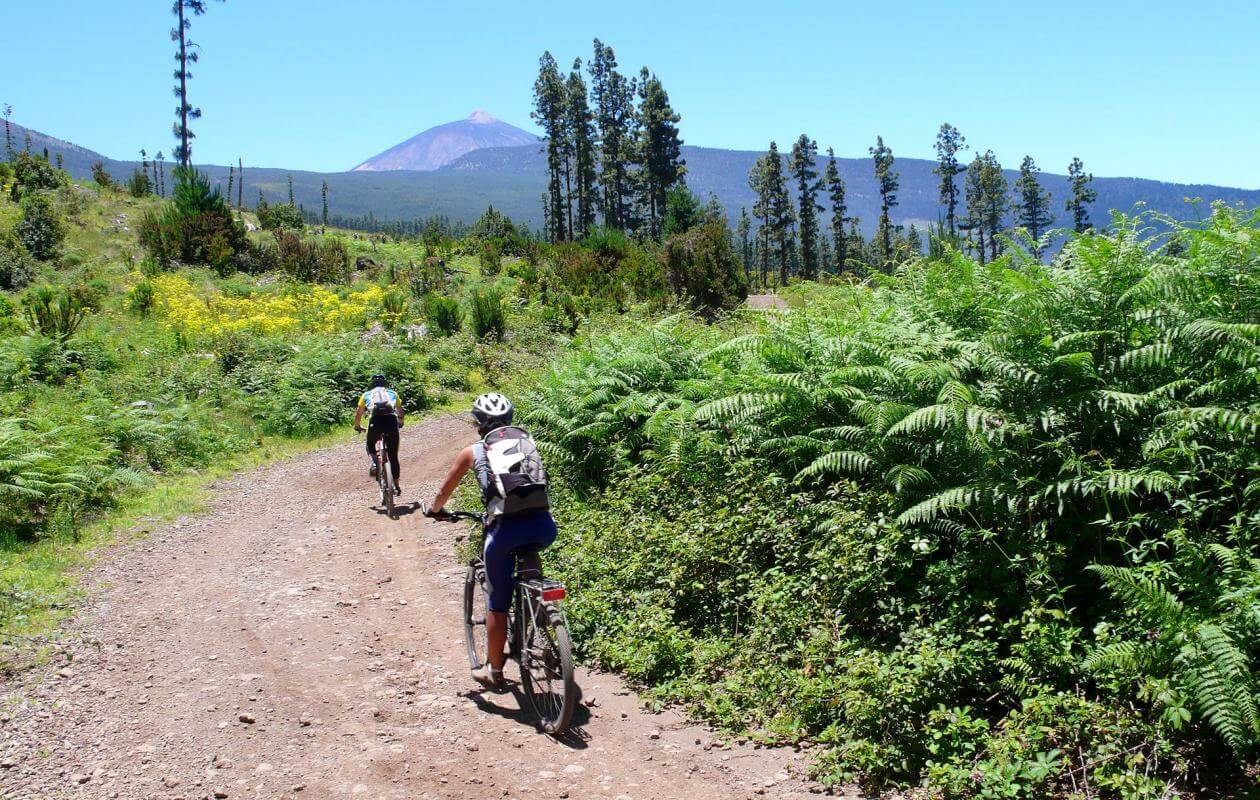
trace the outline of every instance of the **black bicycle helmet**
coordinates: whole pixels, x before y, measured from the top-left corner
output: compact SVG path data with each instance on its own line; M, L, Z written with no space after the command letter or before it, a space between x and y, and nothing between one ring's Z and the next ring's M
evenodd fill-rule
M371 386L374 388L387 386L387 380L385 374L376 374L371 377Z

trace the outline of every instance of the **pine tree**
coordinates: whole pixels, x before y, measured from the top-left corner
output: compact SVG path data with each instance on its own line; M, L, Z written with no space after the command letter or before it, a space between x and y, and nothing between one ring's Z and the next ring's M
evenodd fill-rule
M12 112L12 106L6 102L2 108L5 127L6 160L12 161L14 156L11 131L11 124L10 120Z
M782 160L776 143L771 141L768 153L756 162L749 176L750 187L759 196L752 213L763 221L760 230L762 241L762 284L766 283L772 256L778 269L781 285L787 285L790 265L790 229L794 221L794 216L786 185Z
M1005 216L1009 206L1008 194L1009 186L1001 166L993 152L990 150L983 154L980 179L981 194L980 199L982 224L988 239L990 258L996 260L1001 251L1001 244L997 236L1005 229Z
M292 177L291 174L287 175L288 197L288 205L292 207L296 206L295 202Z
M328 211L328 184L325 179L322 183L321 193L322 203L322 210L321 219L322 227L326 229L328 225L329 212Z
M872 266L872 261L869 257L867 246L859 227L859 221L857 217L849 217L849 228L846 235L849 256L845 266L845 271L861 276L867 271L864 267Z
M762 288L766 285L769 271L770 201L766 177L767 170L766 157L763 156L755 162L749 172L748 183L755 195L752 213L759 222L757 232L756 244L760 281Z
M193 106L188 101L188 80L193 77L188 65L199 62L199 46L187 38L191 23L190 17L204 14L206 10L206 0L174 0L171 12L177 17L177 26L170 31L171 41L179 43L175 56L178 66L174 76L178 82L174 88L175 95L180 102L176 110L177 120L172 131L179 143L174 154L182 167L186 168L190 165L191 153L191 140L196 137L189 127L189 120L195 120L201 117L201 109Z
M242 209L244 208L243 203L243 187L244 183L243 176L243 159L238 156L237 174L238 172L238 187L237 191L238 195L237 207Z
M1026 155L1023 159L1015 186L1015 198L1011 206L1016 212L1019 225L1027 231L1032 240L1032 250L1034 258L1040 260L1042 251L1041 237L1054 222L1054 216L1051 210L1051 195L1039 182L1040 169L1036 165L1032 157Z
M957 155L968 148L961 133L949 123L942 123L938 133L935 146L938 157L938 166L933 170L940 178L940 201L946 208L946 220L950 237L956 237L956 212L959 196L959 188L956 181L956 176L965 171L966 167L960 164Z
M1073 218L1074 232L1083 233L1093 228L1089 216L1089 207L1097 198L1097 192L1087 185L1093 180L1092 174L1085 173L1083 163L1079 157L1074 157L1068 168L1069 185L1072 194L1065 204L1065 208Z
M803 133L793 145L789 166L797 185L798 202L799 250L802 276L807 280L816 280L818 276L818 266L817 245L819 237L818 214L823 208L817 201L817 192L819 188L818 175L816 167L817 143Z
M159 191L159 195L164 198L165 196L165 156L160 150L156 155L157 164L155 167L157 174Z
M612 48L594 39L594 56L588 67L590 74L595 119L599 135L599 183L601 190L601 208L606 225L623 231L631 225L631 169L633 142L632 129L635 117L633 103L636 87L634 82L618 72L615 54Z
M592 116L587 99L587 87L581 72L582 61L576 58L568 78L566 86L566 117L567 135L572 144L573 156L573 185L572 192L576 197L576 212L573 235L582 236L596 223L596 175L594 131Z
M898 204L896 193L899 188L899 174L892 169L895 160L891 149L884 144L881 136L877 136L877 145L868 149L872 156L881 199L881 213L879 223L879 233L883 248L882 256L885 263L891 262L892 255L890 210Z
M832 261L837 272L842 272L847 269L848 249L848 237L845 230L845 223L848 221L844 182L839 172L833 149L828 148L828 162L823 179L831 204L831 236L833 251Z
M534 86L535 109L531 116L543 128L548 172L547 196L549 225L547 232L549 240L555 242L564 241L569 238L566 208L566 197L563 184L566 158L567 134L565 123L566 90L555 60L549 52L545 52L540 59L539 74Z
M921 256L923 252L923 242L922 237L918 230L916 225L911 224L908 231L905 241L909 254L912 258Z
M229 165L229 178L227 192L226 196L230 205L231 199L233 195L233 191L235 174L233 165Z
M985 160L977 153L966 173L964 188L967 213L965 222L961 227L967 232L969 248L978 254L981 265L986 264L985 226L984 179Z
M740 218L736 227L736 235L740 243L740 255L746 278L751 283L752 256L751 229L751 223L746 207L741 207Z
M642 196L641 203L647 215L650 236L659 237L667 194L685 175L685 161L681 155L682 142L677 126L681 118L670 106L669 98L659 79L644 67L639 79L638 142L637 151L641 165L640 183Z

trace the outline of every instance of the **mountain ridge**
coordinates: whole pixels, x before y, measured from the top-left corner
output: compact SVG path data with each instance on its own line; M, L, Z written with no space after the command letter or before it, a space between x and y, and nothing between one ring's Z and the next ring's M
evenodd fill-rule
M312 210L320 208L322 182L328 181L331 213L345 217L373 216L380 221L401 220L442 215L456 222L471 223L491 204L517 222L538 229L542 223L540 196L546 187L545 156L537 144L472 150L433 170L319 172L246 166L243 195L251 206L261 192L271 201L285 201L291 176L296 200ZM1095 223L1105 223L1109 209L1131 212L1139 201L1148 209L1179 219L1192 219L1205 213L1184 201L1188 197L1260 208L1260 191L1201 184L1179 184L1140 178L1096 177L1093 186L1100 194L1091 214ZM715 193L734 224L742 207L751 209L753 196L747 185L748 168L764 153L684 145L683 154L688 162L687 185L703 198ZM900 206L893 210L893 222L927 224L938 220L937 178L932 172L935 161L898 157L895 168L901 173ZM67 170L77 178L89 178L91 164L99 159L116 179L126 180L139 162L112 159L78 145L12 124L14 147L21 147L26 133L31 133L32 149L63 153ZM851 215L859 216L864 233L872 233L878 213L878 193L869 158L836 158L846 184ZM1066 175L1043 172L1042 183L1052 194L1057 226L1065 223ZM229 166L196 165L225 190ZM1006 171L1013 183L1014 170Z

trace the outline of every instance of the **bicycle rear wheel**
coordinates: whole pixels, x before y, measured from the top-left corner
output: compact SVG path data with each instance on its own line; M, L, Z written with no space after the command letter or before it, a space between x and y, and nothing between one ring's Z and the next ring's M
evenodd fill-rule
M382 500L388 516L392 519L396 518L395 505L395 485L390 462L387 458L382 458L380 467Z
M486 624L487 608L487 598L481 583L477 567L470 563L466 573L464 589L463 614L467 652L471 670L479 669L485 663L488 656L488 642Z
M528 593L522 592L525 609L532 605L532 618L522 619L522 644L520 660L522 683L526 695L545 732L554 735L561 735L567 730L575 710L578 696L574 673L571 641L563 614L557 607L549 603L528 601Z

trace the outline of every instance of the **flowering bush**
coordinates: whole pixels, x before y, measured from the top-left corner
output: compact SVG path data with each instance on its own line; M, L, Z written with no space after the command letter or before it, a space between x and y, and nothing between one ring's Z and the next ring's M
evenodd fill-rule
M350 293L344 298L322 286L303 286L286 289L282 293L232 298L217 291L200 291L185 276L170 274L153 277L153 308L158 318L184 335L215 338L236 333L271 335L295 332L329 333L363 328L373 314L379 312L385 293L379 286L371 286L364 290Z

